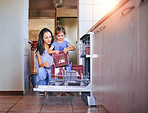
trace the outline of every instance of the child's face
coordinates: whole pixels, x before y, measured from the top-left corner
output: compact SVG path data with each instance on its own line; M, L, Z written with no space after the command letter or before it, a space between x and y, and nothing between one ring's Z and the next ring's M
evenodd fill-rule
M52 39L51 34L50 32L45 32L43 36L44 44L48 44L49 45L50 44Z
M64 33L62 32L58 33L56 36L58 41L63 41L64 39Z

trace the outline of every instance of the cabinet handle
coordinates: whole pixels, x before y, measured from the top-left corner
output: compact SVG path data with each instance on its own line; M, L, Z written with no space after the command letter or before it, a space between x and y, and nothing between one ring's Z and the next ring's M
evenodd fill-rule
M102 30L103 30L107 27L105 26L103 26L99 29Z
M122 15L125 15L132 11L135 7L136 6L133 6L126 8L122 11Z
M103 30L107 27L105 26L101 26L103 27L100 27L98 31L94 32L96 34L102 30Z

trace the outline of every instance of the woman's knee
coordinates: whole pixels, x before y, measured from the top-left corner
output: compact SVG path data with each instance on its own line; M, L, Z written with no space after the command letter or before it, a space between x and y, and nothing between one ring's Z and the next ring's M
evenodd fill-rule
M38 75L40 80L42 80L46 79L47 75L47 72L45 68L44 67L40 67L39 70Z

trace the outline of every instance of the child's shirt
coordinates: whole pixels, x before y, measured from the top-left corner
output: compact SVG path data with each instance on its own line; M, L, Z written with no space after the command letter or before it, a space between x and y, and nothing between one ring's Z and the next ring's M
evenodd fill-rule
M53 47L54 45L54 50L56 50L63 51L65 47L66 48L67 48L69 43L69 42L64 40L62 43L58 43L57 41L52 44Z

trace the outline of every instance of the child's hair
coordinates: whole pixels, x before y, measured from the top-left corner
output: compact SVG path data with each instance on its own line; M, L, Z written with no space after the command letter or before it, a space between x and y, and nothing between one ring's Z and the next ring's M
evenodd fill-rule
M58 25L60 26L57 26L56 30L55 28L55 35L60 34L58 33L63 32L65 36L66 33L65 30L62 26Z

